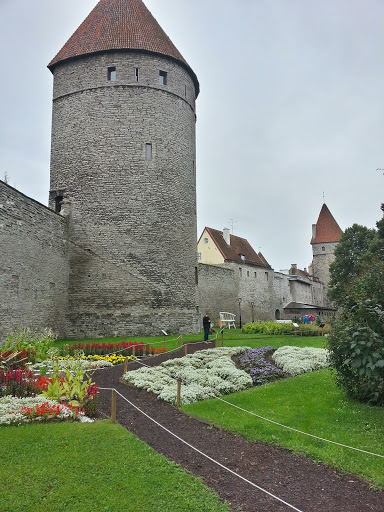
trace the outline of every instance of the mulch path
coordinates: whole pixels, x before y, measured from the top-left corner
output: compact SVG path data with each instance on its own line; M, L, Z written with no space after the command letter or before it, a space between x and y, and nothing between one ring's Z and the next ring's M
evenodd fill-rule
M384 492L371 489L367 483L355 476L342 474L322 464L315 464L305 456L292 454L289 450L259 442L250 442L241 436L237 436L189 416L170 405L157 399L155 395L118 382L124 372L121 365L109 369L97 371L93 374L93 380L101 387L114 387L130 401L164 426L195 447L227 467L303 512L384 512ZM232 510L246 512L276 512L292 510L289 506L280 502L228 472L192 449L155 424L117 395L117 422L149 445L155 450L199 477L224 500L229 503ZM155 366L172 357L184 357L184 348L175 353L152 357L143 361L150 366ZM110 417L111 397L110 391L100 391L100 411ZM194 346L189 345L189 353L212 346L197 342ZM143 366L137 363L130 363L128 369L133 370Z

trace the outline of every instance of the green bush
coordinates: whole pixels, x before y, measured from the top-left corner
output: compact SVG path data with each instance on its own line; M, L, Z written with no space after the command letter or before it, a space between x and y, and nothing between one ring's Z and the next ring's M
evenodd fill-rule
M297 328L291 323L279 323L271 321L264 322L257 322L249 323L245 324L242 328L242 332L248 334L266 334L273 335L286 334L308 336L320 336L324 333L328 333L328 328L324 328L324 330L317 326L309 325L301 325Z
M353 306L350 312L344 314L341 320L336 323L329 339L330 361L335 370L337 384L345 390L348 395L358 400L368 402L375 405L384 405L384 312L380 307L373 304L371 300Z

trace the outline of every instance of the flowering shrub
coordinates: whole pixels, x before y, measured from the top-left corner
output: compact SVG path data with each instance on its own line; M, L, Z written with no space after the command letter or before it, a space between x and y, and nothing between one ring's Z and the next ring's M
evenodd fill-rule
M325 368L329 366L329 351L325 349L307 347L302 348L291 346L285 346L278 349L273 353L272 357L277 366L281 368L286 373L293 376L319 369Z
M245 389L252 385L252 379L247 373L236 368L231 357L244 352L248 347L223 347L196 352L184 357L167 361L154 368L145 368L128 372L123 376L123 380L145 390L155 393L159 399L175 404L177 396L177 379L182 379L181 403L185 404Z
M83 412L76 409L72 409L65 405L58 402L40 397L28 397L20 398L9 396L0 398L0 425L17 425L27 423L34 421L40 421L44 422L53 420L58 421L72 420L87 421Z
M269 346L265 347L261 347L248 350L239 358L239 362L240 368L245 370L252 377L253 385L261 385L271 381L275 380L284 376L283 371L271 362L267 360L267 356L272 354L275 349Z

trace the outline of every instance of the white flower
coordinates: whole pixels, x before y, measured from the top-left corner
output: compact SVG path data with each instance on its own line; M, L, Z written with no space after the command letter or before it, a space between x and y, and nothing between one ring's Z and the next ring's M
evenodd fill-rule
M285 346L278 349L273 353L272 357L276 365L289 375L294 376L311 371L325 368L329 366L329 362L328 358L329 354L329 350L309 347L302 348L293 346Z
M200 351L181 358L169 360L154 368L144 368L128 372L123 376L123 380L143 389L157 394L159 399L175 404L177 393L177 379L182 379L181 394L181 403L185 404L214 397L220 394L229 393L250 387L252 383L251 377L245 372L236 368L230 357L244 352L250 347L221 347Z

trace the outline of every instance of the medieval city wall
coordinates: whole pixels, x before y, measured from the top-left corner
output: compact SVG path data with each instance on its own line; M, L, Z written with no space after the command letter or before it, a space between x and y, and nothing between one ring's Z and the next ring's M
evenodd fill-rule
M282 273L278 272L274 272L273 279L273 292L272 299L273 303L272 310L274 315L273 318L276 319L285 319L284 306L292 301L289 281L288 276Z
M241 308L242 324L252 321L252 306L250 302L254 302L253 313L254 320L272 320L273 270L247 265L240 265L228 262L223 265L198 264L199 278L199 308L202 317L209 310L212 321L217 322L220 310L236 314L236 323L239 323L240 310L239 305L239 298L241 298Z
M13 327L29 327L33 329L52 327L59 335L63 333L64 316L67 304L68 277L69 273L67 227L65 219L41 204L27 197L0 180L0 340L4 338Z

